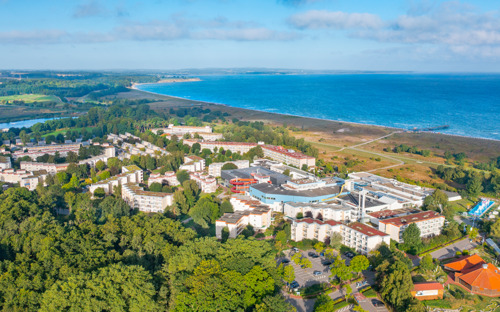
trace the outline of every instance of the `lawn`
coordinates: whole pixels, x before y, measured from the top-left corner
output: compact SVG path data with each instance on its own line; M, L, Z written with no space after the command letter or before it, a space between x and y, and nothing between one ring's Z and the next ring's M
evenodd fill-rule
M23 94L23 95L1 96L0 97L0 103L4 103L5 102L9 103L15 101L22 101L26 103L41 102L61 102L61 100L56 96L51 95L33 94Z
M472 208L474 206L474 202L471 201L466 198L456 201L452 202L450 202L451 207L453 208L455 212L459 213L466 212L468 211L468 207Z

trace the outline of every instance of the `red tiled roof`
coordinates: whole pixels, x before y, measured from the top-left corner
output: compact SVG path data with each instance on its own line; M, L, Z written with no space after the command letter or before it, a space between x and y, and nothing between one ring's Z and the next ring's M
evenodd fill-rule
M490 264L480 264L475 267L475 269L465 274L459 276L458 278L470 285L478 287L481 289L495 290L500 291L500 274L498 273L498 269L493 264L489 263Z
M419 283L414 283L413 291L417 291L434 290L444 290L443 285L437 282L423 282Z
M444 265L445 267L454 271L461 271L468 270L474 267L479 264L484 264L486 263L479 255L475 254L474 255L464 256L458 259L458 260Z
M347 227L348 227L356 231L368 236L385 236L389 235L389 234L382 232L374 228L358 222L354 222L347 225Z
M428 220L438 218L444 218L444 216L443 216L438 213L434 211L425 211L420 213L404 216L393 218L382 220L379 222L386 224L392 224L398 227L400 227L404 225L422 221L424 220Z
M281 146L267 145L263 145L262 148L274 151L288 156L294 158L306 159L310 159L314 158L314 157L306 155L302 153L298 152L295 151L291 152L287 149Z

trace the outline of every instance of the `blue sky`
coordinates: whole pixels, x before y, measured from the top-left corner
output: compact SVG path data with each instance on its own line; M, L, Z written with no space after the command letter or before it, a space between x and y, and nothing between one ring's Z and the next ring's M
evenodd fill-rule
M358 70L401 70L435 72L500 72L500 1L494 0L455 1L409 0L147 0L140 1L123 0L0 0L0 69L165 69L255 67L307 69Z

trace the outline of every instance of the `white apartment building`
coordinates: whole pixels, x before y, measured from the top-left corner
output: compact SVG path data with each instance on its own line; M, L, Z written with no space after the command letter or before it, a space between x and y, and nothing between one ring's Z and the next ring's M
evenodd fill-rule
M69 164L67 163L60 164L48 163L42 163L34 162L22 161L20 164L20 168L29 171L34 171L45 170L49 173L52 174L56 174L57 172L64 171L66 170Z
M113 189L118 186L122 186L127 183L143 183L143 172L138 166L134 165L129 165L131 166L126 166L122 167L122 174L111 177L108 179L91 184L88 190L93 194L97 188L103 188L106 194L112 194L114 190Z
M48 173L44 170L36 171L31 171L20 169L22 170L16 170L12 168L4 169L0 170L0 181L13 184L18 183L20 187L26 187L31 191L35 190L39 183L44 183Z
M289 165L293 165L301 169L304 164L309 168L315 166L315 161L316 161L315 157L309 156L291 149L287 149L280 146L266 145L262 145L262 149L265 157L268 157L272 159Z
M211 176L216 177L220 177L222 168L225 164L230 163L234 164L238 169L249 168L250 164L248 160L236 160L234 161L230 161L219 163L213 163L209 165L208 172Z
M159 128L151 129L152 132L156 134L160 131L161 131L166 134L176 135L178 136L182 136L187 133L192 134L197 133L201 135L203 133L212 133L212 128L209 126L198 127L194 126L174 126L173 124L169 124L168 128Z
M379 230L390 235L390 238L398 242L403 243L402 235L404 231L410 224L415 223L421 231L420 237L428 237L441 234L441 231L444 225L445 217L434 211L424 211L419 213L403 216L393 218L385 219L379 221Z
M14 160L21 157L28 156L32 159L36 159L37 157L42 156L46 154L53 155L57 152L62 156L66 156L70 152L78 153L81 143L71 143L67 144L56 144L37 146L29 146L23 147L19 150L12 153Z
M198 156L194 155L189 155L191 156L185 156L184 159L184 164L182 164L179 168L179 170L185 170L189 172L194 172L203 171L205 168L205 160L202 158Z
M291 239L295 241L300 241L304 239L315 239L319 241L324 242L335 232L340 233L342 225L341 223L332 220L324 221L317 220L309 218L304 218L302 219L294 219L292 224L291 231Z
M248 210L240 211L236 211L233 213L225 213L220 219L216 220L216 236L219 240L222 238L222 230L227 227L229 231L229 238L236 238L248 225L252 225L256 231L262 231L268 228L271 224L271 216L272 212L269 207L262 205Z
M12 167L11 162L11 161L10 157L0 156L0 169L8 169Z
M176 186L180 184L178 180L174 171L167 171L163 176L159 173L152 173L149 178L148 181L148 186L149 186L153 183L168 184L166 185L172 186Z
M346 205L343 205L337 202L330 203L314 203L288 202L284 204L284 215L291 218L296 218L297 214L302 213L303 217L311 216L316 219L319 217L324 220L333 220L341 222L348 221L352 221L358 219L358 210Z
M173 204L173 194L168 193L156 192L144 191L138 184L134 183L126 183L122 185L122 197L133 209L137 209L144 212L163 213L165 208Z
M191 173L190 174L190 179L195 181L199 188L200 188L202 192L207 193L212 193L216 191L217 189L217 183L215 178L205 173L201 172L193 172Z
M357 222L347 224L343 224L341 232L342 240L342 244L354 249L359 253L366 255L371 251L377 248L380 244L385 243L388 245L390 244L390 236L383 232L369 226L365 224Z

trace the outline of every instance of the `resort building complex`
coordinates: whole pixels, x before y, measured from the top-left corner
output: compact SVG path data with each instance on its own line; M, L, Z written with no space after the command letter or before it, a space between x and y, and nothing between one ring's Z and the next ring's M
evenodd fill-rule
M172 124L169 124L167 128L157 128L151 129L151 132L157 134L159 133L180 136L182 136L185 134L193 134L197 133L201 135L207 133L207 134L212 133L212 128L209 126L195 127L197 126L176 126Z
M179 168L179 170L185 170L189 172L194 172L203 171L205 168L205 160L202 158L198 156L192 155L188 156L184 156L184 164L182 164Z
M215 178L203 172L194 172L190 173L190 179L195 181L198 186L202 192L207 193L212 193L216 191L218 186L217 187L217 182Z

